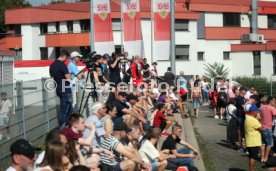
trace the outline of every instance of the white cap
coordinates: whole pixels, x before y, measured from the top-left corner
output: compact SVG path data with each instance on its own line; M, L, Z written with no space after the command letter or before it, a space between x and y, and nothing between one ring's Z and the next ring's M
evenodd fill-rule
M78 52L77 51L73 51L71 54L71 58L78 57L76 56L81 57L84 55L82 55Z

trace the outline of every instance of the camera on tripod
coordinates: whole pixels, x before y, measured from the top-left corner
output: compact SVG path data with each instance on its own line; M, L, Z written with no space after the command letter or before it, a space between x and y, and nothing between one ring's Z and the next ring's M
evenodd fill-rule
M96 54L96 51L92 51L94 52L91 52L85 55L81 58L81 61L86 64L86 68L91 69L92 68L94 63L95 63L95 58L94 58Z
M132 60L132 57L128 56L129 57L125 57L124 54L120 54L119 56L120 60L120 63L126 63Z

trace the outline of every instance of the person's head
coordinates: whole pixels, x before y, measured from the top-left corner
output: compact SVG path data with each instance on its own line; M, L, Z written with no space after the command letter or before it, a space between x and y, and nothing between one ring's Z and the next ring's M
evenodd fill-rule
M140 132L139 126L133 125L129 127L131 128L131 132L128 133L128 135L130 135L133 141L134 140L138 140L138 139L141 135L141 130Z
M47 144L53 141L63 142L61 143L66 144L68 142L66 137L62 132L61 133L59 129L55 129L51 130L46 136L45 141L45 146L47 146Z
M16 141L10 146L11 157L12 159L12 165L17 168L19 168L22 170L32 170L34 166L35 156L35 149L27 140L23 139L20 139Z
M82 55L78 52L77 51L73 51L71 54L71 59L76 63L78 63L81 59Z
M50 142L46 147L45 152L45 156L41 164L39 165L44 166L50 165L49 166L54 170L65 170L67 166L68 168L70 163L69 159L66 154L66 149L64 145L60 142L54 141L52 142Z
M94 56L95 60L98 64L100 64L104 61L101 59L103 59L101 55L98 54Z
M108 104L106 104L107 110L107 114L109 114L112 118L115 117L116 117L117 111L117 110L116 106L112 103Z
M267 99L267 104L272 106L275 107L275 98L271 96L270 95Z
M147 133L148 134L147 137L148 140L154 139L158 141L161 136L162 132L160 128L158 127L153 127L155 128L151 128Z
M102 102L97 102L92 106L91 111L92 109L92 114L97 115L95 116L100 117L99 119L105 115L107 111L106 105Z
M199 80L200 79L199 75L196 75L196 80Z
M234 105L235 106L236 105L236 101L235 98L230 98L229 103L230 104Z
M194 85L194 87L198 87L198 82L195 82Z
M138 97L131 93L131 94L128 95L127 100L132 106L136 104L138 100Z
M124 56L126 59L129 55L129 53L128 52L124 52Z
M115 123L115 124L113 128L113 132L116 137L120 140L124 139L125 137L126 139L127 133L128 133L132 131L131 128L129 128L125 122L121 120L120 120L116 122Z
M251 95L249 98L249 102L252 104L256 103L257 99L258 101L258 96L256 95Z
M255 88L253 87L252 86L249 90L252 95L255 91Z
M61 62L65 62L69 57L69 55L68 51L64 50L62 50L58 58L58 60L63 61Z
M68 124L69 128L73 128L71 129L76 130L79 132L83 132L85 128L85 125L83 116L81 114L73 113L75 114L71 114L68 119Z
M117 100L119 100L121 102L125 102L127 95L127 93L123 92L119 92L117 96Z
M246 93L246 89L244 87L240 87L239 91L239 95L242 97L244 97L244 96Z
M148 63L147 62L147 58L144 58L143 61L144 64Z
M116 59L118 56L119 55L115 52L114 51L111 55L111 57L113 60L117 60Z
M171 67L168 67L167 70L169 73L171 71Z
M107 61L110 59L110 55L107 53L106 52L103 56L104 60L108 60Z
M7 98L7 93L5 92L1 92L0 96L1 100L6 100Z
M180 76L184 76L184 71L180 71Z
M157 62L153 62L152 65L153 67L157 67L158 63L157 65Z
M165 104L161 103L160 102L157 106L157 109L162 112L166 111L165 110Z
M179 124L175 124L174 126L173 124L172 130L172 134L176 136L176 137L180 137L182 132L182 128Z
M74 166L68 171L90 171L90 168L87 167L82 165L76 165L78 166Z
M256 118L258 116L259 112L259 108L255 105L251 105L249 109L249 111L250 115Z

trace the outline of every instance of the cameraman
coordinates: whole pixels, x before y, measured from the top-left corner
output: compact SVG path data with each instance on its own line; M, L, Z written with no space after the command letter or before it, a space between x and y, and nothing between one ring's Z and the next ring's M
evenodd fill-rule
M117 52L113 52L111 58L111 60L109 62L110 74L111 72L110 77L110 81L115 84L115 87L117 87L117 85L121 82L120 71L119 62L120 64L120 57L115 53Z

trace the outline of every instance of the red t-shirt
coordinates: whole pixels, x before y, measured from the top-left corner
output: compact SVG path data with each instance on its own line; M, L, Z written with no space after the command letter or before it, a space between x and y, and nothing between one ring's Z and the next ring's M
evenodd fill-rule
M80 133L76 133L70 128L64 128L62 132L64 133L68 140L77 140L82 137L82 134Z
M160 127L161 124L164 119L165 121L165 117L167 117L163 114L165 113L163 113L159 110L160 111L157 111L156 115L154 117L153 126L156 127Z

